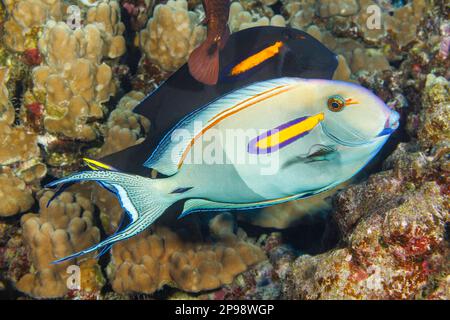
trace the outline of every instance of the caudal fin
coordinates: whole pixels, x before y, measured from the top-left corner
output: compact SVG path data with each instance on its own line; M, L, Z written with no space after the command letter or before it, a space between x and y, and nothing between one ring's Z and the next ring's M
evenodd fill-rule
M154 180L135 175L128 174L117 171L101 170L97 171L83 171L50 183L45 187L52 187L84 181L96 181L103 187L115 193L119 200L121 205L129 216L131 221L127 227L94 246L90 247L66 257L57 260L52 263L57 263L72 259L77 257L97 250L103 248L107 248L116 242L129 238L141 232L153 223L172 203L160 192L156 186L159 180Z
M210 85L214 85L217 83L219 74L219 48L217 42L209 40L209 38L204 42L191 53L188 61L188 65L190 73L196 80L205 84Z

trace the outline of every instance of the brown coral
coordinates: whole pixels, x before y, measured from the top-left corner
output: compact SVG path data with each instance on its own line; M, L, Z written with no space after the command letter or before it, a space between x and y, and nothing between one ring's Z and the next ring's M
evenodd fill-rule
M442 77L436 77L430 73L427 78L424 91L423 100L424 109L420 117L421 123L418 134L419 140L423 146L428 147L434 146L442 141L450 141L450 85L448 81Z
M0 216L9 216L26 211L26 210L30 209L34 202L31 191L26 185L24 181L15 176L10 170L4 170L4 172L0 173L0 199L2 199L0 206Z
M54 192L45 192L39 200L40 208L40 214L27 214L22 217L23 238L26 245L29 249L30 258L33 268L18 281L16 285L19 290L35 297L42 297L47 298L64 296L68 291L67 280L69 276L66 269L77 261L69 261L57 264L50 264L55 260L86 248L100 241L100 232L93 224L93 206L88 199L78 194L64 192L47 207L47 204ZM89 260L89 255L76 260L83 265L83 260ZM89 264L93 267L97 264Z
M165 4L160 4L155 7L153 17L149 19L146 28L141 31L139 35L139 40L140 46L147 57L151 61L156 64L162 69L166 71L174 71L186 62L190 53L202 42L206 34L206 30L203 26L199 25L199 18L198 14L192 11L188 11L187 0L170 0Z
M62 18L63 10L63 3L59 0L6 0L5 3L6 9L8 13L8 18L4 25L4 31L3 40L6 46L12 50L22 52L28 49L36 48L36 45L39 31L48 19L60 20Z
M9 78L9 72L8 68L0 66L0 122L5 122L11 124L14 120L15 114L14 109L9 99L9 93L6 84Z

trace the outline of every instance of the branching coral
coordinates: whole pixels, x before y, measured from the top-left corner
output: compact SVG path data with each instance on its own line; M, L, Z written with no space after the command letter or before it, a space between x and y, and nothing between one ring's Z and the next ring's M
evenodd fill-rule
M355 14L359 11L359 6L357 0L345 0L341 1L327 0L321 0L317 2L317 14L321 17L325 18L335 16L351 16Z
M353 17L352 16L352 21L358 26L359 30L366 41L375 43L381 40L386 37L385 19L388 14L383 12L377 5L374 1L370 0L359 0L361 9L359 13ZM374 11L374 7L375 8L380 11ZM374 19L380 19L377 21ZM378 12L380 13L378 16Z
M430 73L427 78L424 91L423 100L424 109L420 117L421 123L418 134L419 140L424 147L439 147L439 144L445 145L443 141L450 143L450 84L444 77L437 77Z
M284 17L280 15L275 15L270 18L265 16L262 16L258 14L245 10L241 3L237 2L233 2L230 7L229 26L232 32L234 32L245 29L258 26L266 26L271 25L284 27L286 24Z
M66 282L69 275L66 268L76 261L69 261L58 264L51 264L52 261L78 251L95 244L100 240L100 232L93 224L93 212L94 208L90 201L81 195L68 192L64 192L47 207L47 204L54 192L45 192L39 200L40 214L27 214L23 216L21 222L23 230L24 245L28 246L33 267L27 274L20 278L16 285L19 290L35 297L47 298L64 296L69 291ZM99 269L96 273L97 264L89 261L89 256L78 259L81 269L87 267L94 270L89 274L96 279L102 279ZM91 281L84 279L81 284L81 290L98 290L99 281ZM83 283L89 284L90 288L83 287Z
M186 0L170 0L165 4L160 4L155 7L153 16L148 22L146 28L141 31L139 35L139 42L142 49L148 59L166 71L174 71L186 62L191 52L204 40L206 33L205 27L201 26L198 14L192 11L188 11L188 5Z
M331 210L331 202L329 199L340 189L347 184L342 184L342 185L315 196L307 198L288 202L278 205L268 207L263 209L259 212L250 215L244 213L239 215L239 219L261 227L283 229L295 226L304 216L318 214L316 213L323 211Z
M250 266L264 259L264 255L260 248L235 235L232 230L232 224L222 216L218 216L210 222L210 228L213 232L217 229L216 242L202 241L197 241L195 235L190 230L188 238L182 237L182 230L173 231L165 227L157 227L153 233L146 232L131 239L117 244L112 248L112 261L108 268L108 276L115 291L121 293L139 292L152 293L166 284L186 291L195 292L216 288L222 285L231 283L235 276L244 271Z
M147 119L132 112L133 108L145 97L143 93L136 91L132 91L123 97L119 102L116 108L111 113L106 124L106 128L104 136L105 140L104 144L100 149L97 156L101 157L125 149L142 141L141 139L149 128L149 123Z
M22 52L28 49L36 48L37 37L42 27L48 19L60 20L62 18L63 10L63 3L59 0L5 0L5 4L8 14L8 18L4 25L4 31L3 40L6 46L12 50Z
M412 2L394 11L393 16L385 15L386 27L387 31L392 34L399 47L403 47L407 45L416 39L418 26L424 16L426 4L425 0L413 0Z
M450 248L446 239L447 228L450 220L448 199L449 193L449 175L448 146L450 139L448 124L449 87L446 79L429 74L424 87L419 115L409 114L410 119L417 119L418 124L410 129L412 135L418 136L410 142L399 144L394 152L385 161L383 165L384 171L373 175L365 182L349 187L334 199L335 212L333 216L343 236L342 242L343 246L317 256L300 256L289 271L285 287L285 298L322 299L415 299L419 298L440 299L449 299L450 293L444 289L448 284Z
M17 177L9 170L4 170L0 174L0 199L3 199L0 203L0 216L10 216L19 213L24 212L29 209L30 209L34 202L31 191L26 185L24 181Z
M342 55L345 59L353 74L363 70L370 72L374 72L387 70L391 69L389 63L385 55L378 49L367 49L360 43L352 39L334 37L331 33L316 31L315 37L316 37L325 44L328 48L337 54Z
M0 176L0 193L3 200L0 206L0 216L8 216L28 210L34 202L31 192L31 190L24 184L34 182L42 178L46 172L46 166L40 162L40 151L37 144L37 136L22 125L13 126L15 115L15 111L12 104L9 99L9 95L6 86L8 79L8 72L6 68L0 66L0 165L3 167ZM7 165L14 165L14 172L7 167Z
M34 93L36 97L41 98L45 106L44 127L51 132L60 134L72 139L89 140L95 139L97 135L95 124L92 120L103 118L102 103L108 101L110 96L114 94L116 89L116 84L112 74L111 66L101 62L103 54L115 56L121 49L116 48L113 40L109 43L104 41L108 36L101 24L91 24L73 31L66 23L49 21L46 25L42 36L39 41L39 47L44 56L45 65L37 67L33 70Z
M125 53L125 40L122 35L125 29L125 27L120 18L120 8L117 1L109 0L100 2L97 6L95 6L89 9L86 16L86 24L100 24L103 28L101 29L102 33L102 39L104 43L103 55L109 58L117 58Z

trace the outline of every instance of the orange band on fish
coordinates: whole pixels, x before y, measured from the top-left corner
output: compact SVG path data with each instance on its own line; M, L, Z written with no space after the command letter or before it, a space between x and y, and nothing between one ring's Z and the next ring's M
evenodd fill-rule
M208 122L212 122L213 121L217 118L236 108L248 102L253 100L258 97L269 93L277 90L286 86L279 86L274 88L255 95L243 101L238 104L226 109L212 117Z
M359 104L359 102L354 100L350 98L348 99L346 99L345 102L345 106L357 104Z
M307 117L302 117L281 125L251 140L248 145L248 152L252 154L265 154L274 152L292 143L298 139L305 136L321 122L324 120L324 113L321 112L313 116Z
M196 140L200 137L208 130L218 123L219 123L226 118L255 104L258 103L282 93L289 91L293 87L289 86L280 86L273 89L265 91L234 106L224 111L231 110L227 113L221 113L221 116L217 116L213 117L213 121L210 120L208 125L199 132L190 142L184 151L180 160L178 164L178 169L181 167L187 155L191 148L194 144ZM278 91L275 89L279 89Z
M249 70L259 65L263 62L269 59L278 54L281 48L284 44L280 41L277 41L276 43L268 47L249 57L242 61L231 69L230 75L236 76Z

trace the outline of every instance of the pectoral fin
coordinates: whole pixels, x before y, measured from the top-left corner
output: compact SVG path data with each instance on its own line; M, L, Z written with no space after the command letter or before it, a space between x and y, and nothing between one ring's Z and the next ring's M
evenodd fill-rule
M337 156L337 152L334 146L329 146L317 144L312 146L307 154L301 155L294 158L290 159L283 164L282 168L284 169L298 163L308 163L333 160Z

